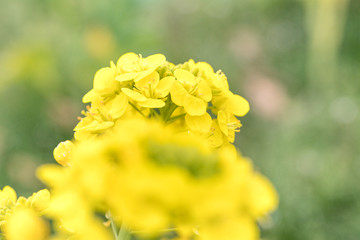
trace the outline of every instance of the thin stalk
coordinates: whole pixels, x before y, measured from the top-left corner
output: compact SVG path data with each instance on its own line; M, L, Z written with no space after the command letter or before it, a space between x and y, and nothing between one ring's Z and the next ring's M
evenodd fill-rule
M138 112L145 118L147 117L136 107L133 103L129 102L130 105Z
M186 113L182 114L181 114L173 117L169 119L168 119L167 123L171 123L180 118L184 117L186 114Z
M128 230L124 224L122 224L118 234L116 240L128 240L130 236L130 231L128 231Z
M112 230L115 238L117 240L118 238L117 229L115 224L112 218L113 217L110 217L111 225Z

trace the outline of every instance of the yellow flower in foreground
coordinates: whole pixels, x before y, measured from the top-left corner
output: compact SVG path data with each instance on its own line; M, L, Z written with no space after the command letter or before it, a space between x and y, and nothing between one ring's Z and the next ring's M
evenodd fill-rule
M7 240L23 240L27 239L32 240L43 240L48 239L49 231L48 226L45 221L40 218L34 210L26 208L20 208L15 211L9 218L4 230L5 236Z
M40 217L47 209L50 203L50 192L46 189L40 190L28 198L21 197L17 198L16 192L10 186L5 186L0 192L0 233L4 234L6 240L29 239L40 240L45 239L48 234L48 229L44 221Z
M217 150L211 147L204 136L185 131L179 132L176 127L165 126L157 122L139 118L119 120L114 128L98 137L76 143L70 158L71 167L66 168L51 165L43 166L38 170L38 176L51 188L53 201L47 212L47 216L53 218L57 229L65 229L69 236L73 235L83 240L88 236L98 236L98 239L110 239L108 235L109 231L98 216L110 212L117 226L126 225L132 231L145 236L155 236L160 234L161 230L175 227L180 235L186 238L213 240L226 236L226 240L249 240L258 239L259 231L255 222L270 212L277 206L277 196L270 182L254 171L250 162L237 153L230 144ZM192 119L190 114L187 119L189 126L198 125L201 120ZM198 233L194 234L194 227Z

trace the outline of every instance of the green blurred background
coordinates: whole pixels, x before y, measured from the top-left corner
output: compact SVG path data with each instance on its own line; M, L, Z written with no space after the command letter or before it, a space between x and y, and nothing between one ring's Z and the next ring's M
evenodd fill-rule
M360 239L360 173L360 126L359 122L360 82L360 1L356 0L128 0L111 1L79 0L13 0L0 2L0 188L8 184L15 187L20 194L28 194L42 187L33 174L39 164L53 162L52 149L61 141L72 138L72 130L83 106L80 99L92 86L93 74L100 68L106 66L125 52L132 51L146 56L155 53L163 53L170 62L179 63L192 58L198 61L207 61L216 69L222 69L228 77L232 90L248 99L251 105L251 112L242 119L243 127L235 142L243 154L252 158L257 168L272 180L280 195L279 209L272 215L272 220L262 223L263 239L298 240L308 239L317 240Z

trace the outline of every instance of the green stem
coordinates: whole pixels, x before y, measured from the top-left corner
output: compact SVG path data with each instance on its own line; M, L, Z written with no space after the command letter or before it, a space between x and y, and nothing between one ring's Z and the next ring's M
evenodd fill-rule
M152 116L156 118L159 118L159 114L157 113L155 109L151 108L150 111L150 116Z
M118 239L117 229L115 224L112 218L113 217L110 217L111 225L111 226L115 239Z
M145 118L147 117L136 107L133 103L129 102L130 105L138 112Z
M173 117L167 120L169 121L166 122L170 123L174 122L176 120L185 116L187 114L185 113L183 114L181 114Z
M130 236L130 231L128 231L128 230L124 224L122 224L118 234L116 240L128 240Z
M174 104L171 102L169 106L166 110L164 115L163 118L165 122L169 122L168 121L172 114L178 106L175 104Z

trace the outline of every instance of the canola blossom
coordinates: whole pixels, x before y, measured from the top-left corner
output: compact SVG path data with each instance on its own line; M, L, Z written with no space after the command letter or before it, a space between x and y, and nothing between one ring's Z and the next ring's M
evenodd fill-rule
M37 240L46 239L48 231L46 224L40 217L40 216L44 215L50 203L50 193L46 188L35 193L31 196L27 198L21 196L18 198L14 189L6 185L2 190L0 188L0 232L4 233L7 239L11 240L24 239L32 239Z
M214 151L202 137L186 132L179 133L175 127L166 127L161 123L140 119L129 119L123 121L111 131L91 140L84 140L76 145L70 157L71 167L48 165L42 166L37 174L53 190L52 203L48 213L51 218L56 219L58 228L65 230L61 233L66 237L75 233L78 239L86 239L90 236L98 236L93 239L112 239L108 230L102 225L104 220L98 217L99 212L110 213L117 227L123 225L136 234L143 236L155 236L165 229L175 229L176 233L186 239L223 239L225 233L226 239L257 239L259 235L255 220L264 216L276 206L277 198L273 188L268 180L254 171L249 160L242 157L234 148L228 147Z
M219 69L216 73L208 63L190 60L183 64L176 65L166 61L165 55L157 54L145 58L134 53L127 53L120 57L116 64L112 61L109 67L100 69L95 75L92 88L83 98L83 102L89 104L80 121L74 129L75 133L74 138L79 141L96 136L118 124L121 119L132 117L139 117L154 118L167 124L175 124L180 131L190 131L204 136L215 148L234 141L234 133L239 131L241 124L237 118L245 115L249 110L249 104L244 98L231 92L225 75Z
M0 228L6 240L25 239L27 235L32 239L81 239L127 240L134 239L147 240L151 239L214 240L255 240L260 238L259 221L265 218L276 208L278 201L276 192L270 181L255 170L250 160L242 156L233 145L235 134L242 126L238 118L246 115L249 110L249 104L244 98L230 91L226 76L220 70L215 72L208 63L191 60L178 65L168 62L163 54L156 54L145 58L134 53L126 53L115 63L96 72L92 88L83 98L83 102L88 104L74 129L74 139L62 142L52 151L58 164L42 165L36 173L49 189L38 192L28 199L22 198L17 199L15 191L7 186L0 193ZM25 228L21 234L14 231L17 227ZM47 220L51 220L52 235L50 230Z

